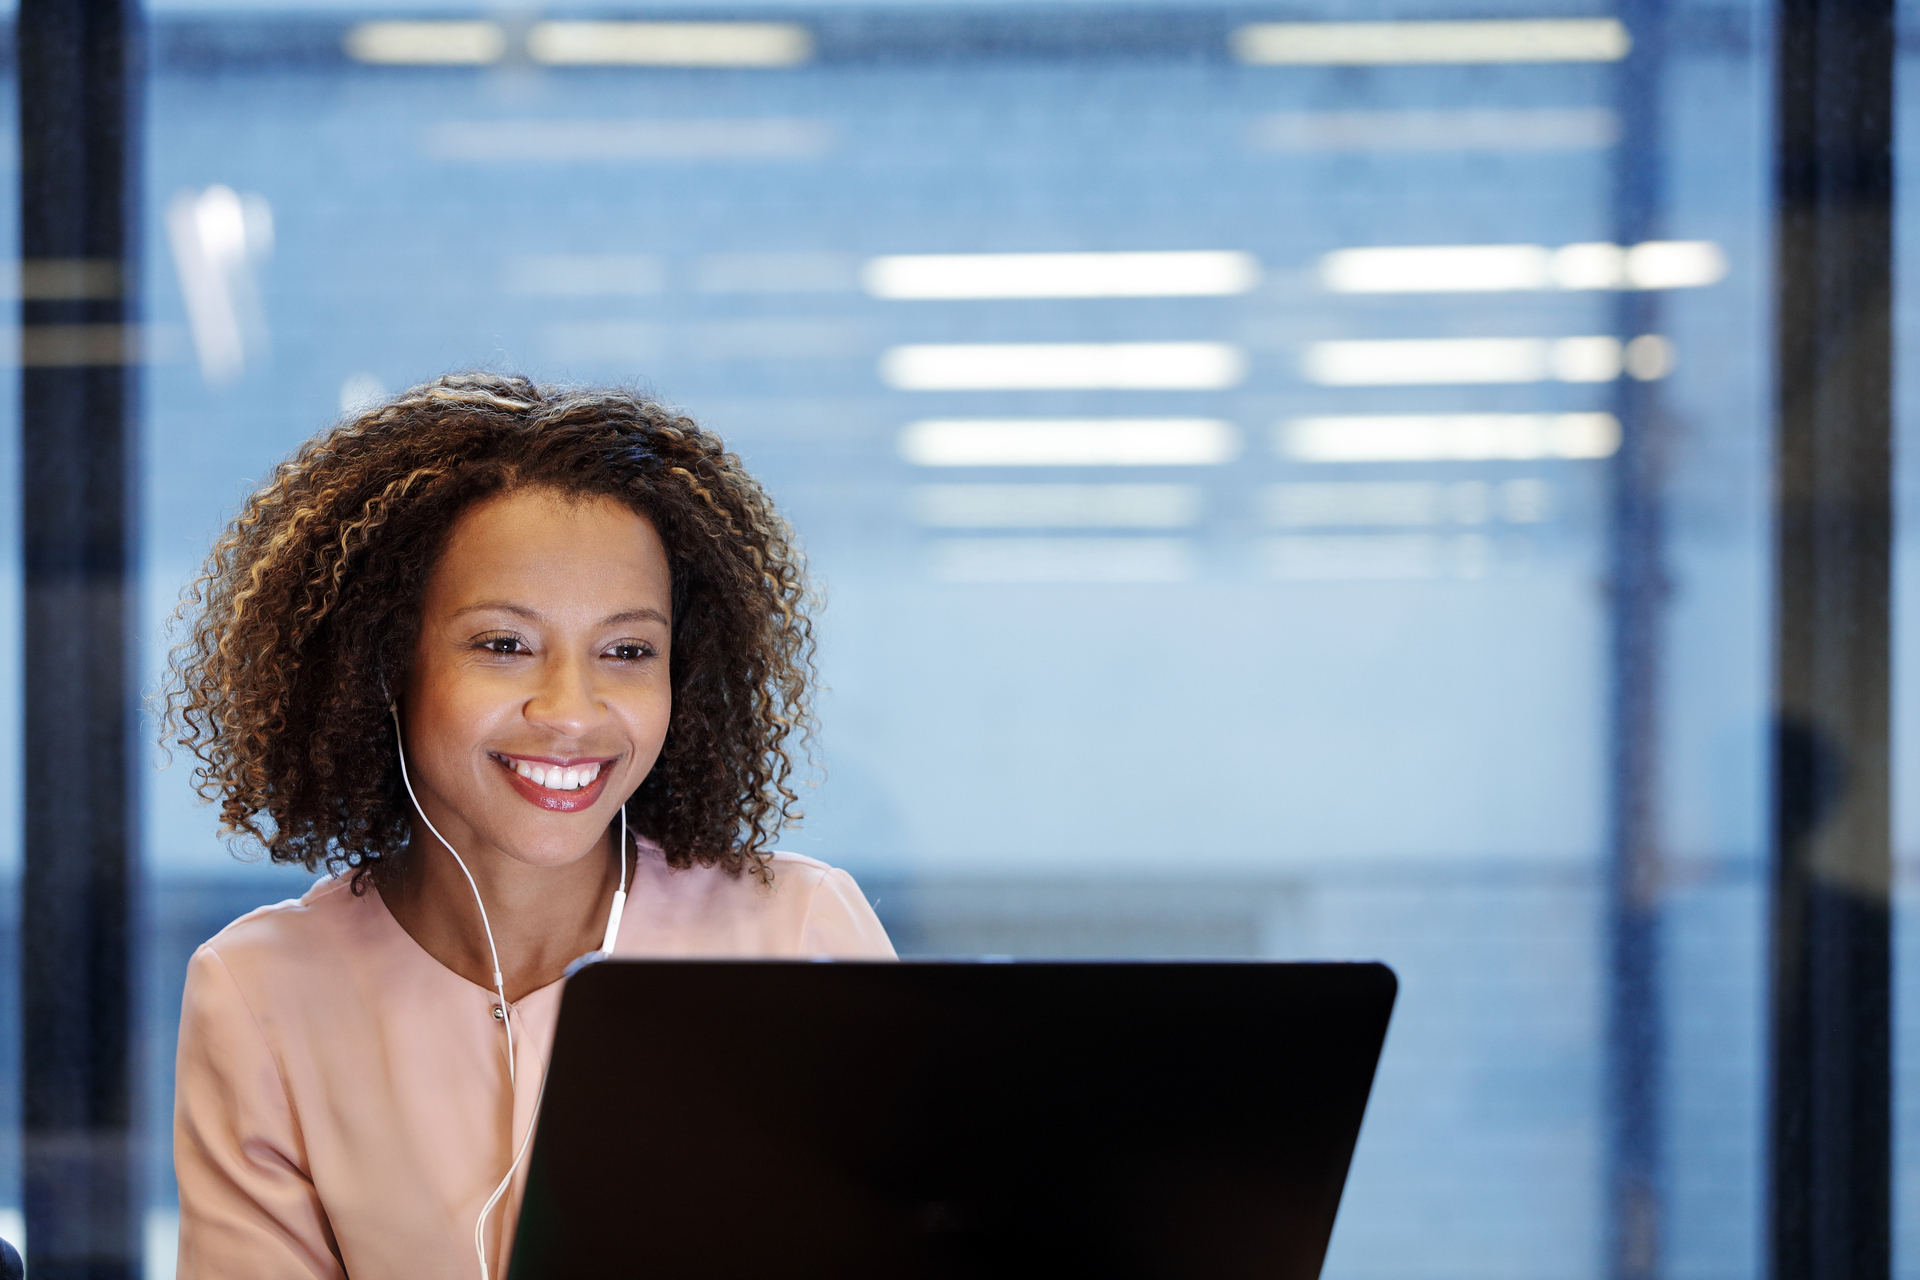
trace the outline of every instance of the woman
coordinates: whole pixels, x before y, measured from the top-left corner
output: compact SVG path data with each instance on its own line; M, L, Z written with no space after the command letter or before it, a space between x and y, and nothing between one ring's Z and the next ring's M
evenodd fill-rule
M242 916L194 954L185 990L176 1081L175 1159L181 1200L180 1277L465 1277L503 1273L564 972L581 956L893 956L883 928L846 872L768 847L795 809L788 740L806 724L811 641L800 561L766 495L709 433L632 394L545 390L521 379L464 374L421 387L309 442L252 497L219 542L188 603L199 611L168 690L171 723L229 831L262 843L273 860L330 872L303 897ZM634 1063L634 1106L671 1105L671 1086Z

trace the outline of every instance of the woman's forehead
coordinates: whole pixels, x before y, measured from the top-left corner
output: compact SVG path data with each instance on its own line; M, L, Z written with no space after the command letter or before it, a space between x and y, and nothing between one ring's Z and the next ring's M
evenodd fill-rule
M426 604L430 612L451 616L491 601L550 616L591 614L603 618L653 609L664 616L670 611L671 575L664 546L649 520L615 498L563 495L551 490L523 490L478 503L460 516L429 581Z

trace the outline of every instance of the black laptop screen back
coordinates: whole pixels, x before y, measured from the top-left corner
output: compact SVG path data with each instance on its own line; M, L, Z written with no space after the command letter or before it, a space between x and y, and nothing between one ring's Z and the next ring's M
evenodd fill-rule
M1319 1273L1395 992L1394 976L1381 965L1049 963L606 962L573 977L565 993L511 1268L511 1280L641 1275L691 1280L956 1280L1036 1276L1312 1280Z

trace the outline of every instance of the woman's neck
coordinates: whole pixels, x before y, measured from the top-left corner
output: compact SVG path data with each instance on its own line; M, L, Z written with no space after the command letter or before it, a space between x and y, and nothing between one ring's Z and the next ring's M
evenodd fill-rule
M612 855L613 837L610 832L586 855L563 867L534 867L504 856L462 852L475 884L471 888L456 861L431 833L417 831L405 854L402 872L380 888L381 897L396 921L428 954L452 971L484 988L493 989L493 962L473 887L478 887L490 923L509 1002L560 979L567 964L600 946L621 872Z

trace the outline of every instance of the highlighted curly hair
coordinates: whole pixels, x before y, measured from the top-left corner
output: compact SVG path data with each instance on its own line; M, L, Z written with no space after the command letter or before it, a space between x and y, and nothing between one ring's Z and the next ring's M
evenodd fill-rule
M385 693L404 687L419 633L421 600L447 534L462 511L482 500L531 487L620 501L651 521L666 548L672 574L671 721L659 761L627 804L629 823L662 847L671 866L711 865L768 879L771 843L782 826L799 818L789 739L812 731L807 695L814 669L809 587L790 529L736 457L693 421L630 391L546 389L520 377L459 373L415 388L309 441L253 495L219 540L180 609L192 629L174 652L164 700L168 736L196 756L195 789L219 805L223 830L261 843L273 861L354 873L356 891L396 866L411 831Z

